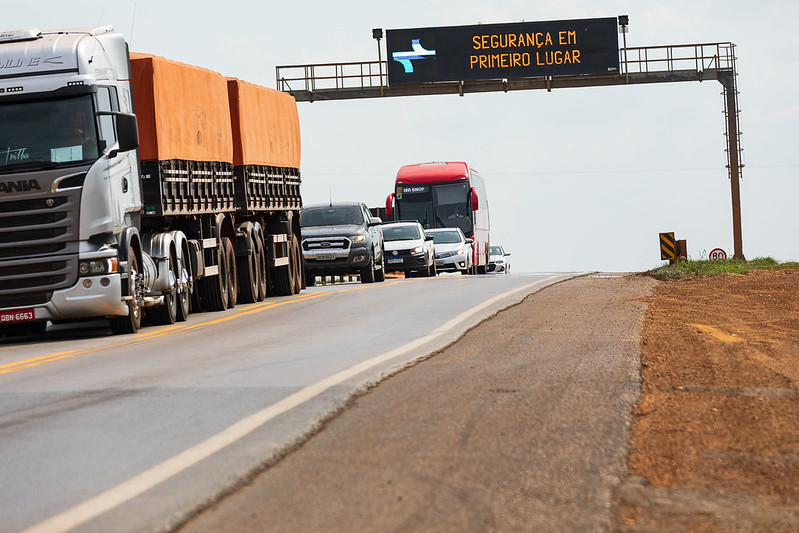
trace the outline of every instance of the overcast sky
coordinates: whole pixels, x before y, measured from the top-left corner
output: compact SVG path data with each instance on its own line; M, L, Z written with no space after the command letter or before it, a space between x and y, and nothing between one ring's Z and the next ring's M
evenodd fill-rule
M435 160L466 161L486 178L491 214L491 242L509 248L515 272L582 271L638 271L660 266L658 232L674 231L678 239L686 239L690 256L697 260L718 246L733 255L730 186L727 176L721 84L711 79L704 82L477 94L299 103L302 137L303 198L306 203L359 199L374 207L383 205L400 165ZM378 54L371 28L392 29L629 15L628 47L727 42L736 44L744 171L742 184L743 247L746 257L770 256L782 261L799 259L797 132L799 128L799 40L799 3L794 0L672 0L668 2L581 0L436 0L392 2L154 1L117 2L32 0L4 5L0 30L114 25L130 41L132 51L152 53L274 88L276 65L375 60Z

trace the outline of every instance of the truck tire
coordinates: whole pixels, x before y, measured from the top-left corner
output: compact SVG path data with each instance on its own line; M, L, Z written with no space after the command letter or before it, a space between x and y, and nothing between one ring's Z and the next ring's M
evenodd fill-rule
M121 317L114 317L110 319L110 326L114 334L125 334L136 333L140 329L142 320L142 311L138 304L138 287L135 279L139 272L139 266L137 257L133 246L129 246L127 260L128 266L127 289L127 295L131 296L131 299L127 300L128 310L128 314Z
M217 244L216 251L218 270L218 274L202 278L199 282L200 293L203 309L207 311L221 311L225 309L228 303L229 277L228 268L225 264L226 260L226 255L223 251L224 243L224 239Z
M298 294L302 291L303 285L304 268L302 262L302 254L298 238L294 234L292 237L292 248L293 256L291 259L294 272L294 279L293 294Z
M254 233L254 246L256 250L256 262L258 266L257 280L258 282L258 296L257 301L262 301L267 297L269 290L268 264L267 251L263 231L258 224Z
M246 236L248 243L247 247L252 253L240 257L236 260L238 281L241 292L239 298L242 303L253 303L257 301L259 297L259 268L257 248L254 242L252 233Z
M225 258L226 271L227 295L226 308L233 308L236 306L238 293L238 284L236 263L235 250L231 239L227 237L222 237L223 251Z
M279 296L288 296L294 294L297 286L297 276L299 272L296 257L295 245L297 237L293 235L287 246L288 257L289 261L287 266L276 267L272 270L273 274L275 295Z
M151 309L153 325L170 325L175 323L177 319L178 309L178 297L177 288L179 272L178 271L178 263L175 251L171 250L168 258L169 266L169 273L171 286L168 292L164 296L164 304Z
M373 283L375 280L375 262L373 256L370 255L370 260L368 265L360 270L360 279L362 283Z
M177 321L182 322L187 320L191 309L191 305L193 290L193 275L189 258L188 246L184 242L178 262L178 270L179 276L178 280L177 309Z

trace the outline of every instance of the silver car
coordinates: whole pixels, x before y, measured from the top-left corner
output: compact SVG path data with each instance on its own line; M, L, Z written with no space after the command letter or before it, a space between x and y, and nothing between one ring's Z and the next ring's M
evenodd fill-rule
M473 240L470 238L466 238L460 228L437 228L424 230L426 234L432 236L435 250L436 269L440 272L459 272L463 274L469 274L474 273L472 248Z
M510 272L510 261L508 258L511 254L505 251L502 246L491 245L489 248L490 253L489 258L488 272L496 273L501 272L508 275Z

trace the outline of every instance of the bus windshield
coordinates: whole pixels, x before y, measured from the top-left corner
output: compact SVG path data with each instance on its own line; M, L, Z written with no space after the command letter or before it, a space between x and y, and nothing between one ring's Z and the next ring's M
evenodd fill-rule
M430 185L430 186L407 188L403 193L402 198L397 201L398 220L418 220L425 229L446 227L460 228L467 237L473 233L470 207L468 201L468 185L466 181L452 183Z
M97 127L91 94L66 99L38 101L23 101L0 105L0 172L9 172L24 168L36 169L58 166L71 166L95 161L99 156L99 146L97 138Z

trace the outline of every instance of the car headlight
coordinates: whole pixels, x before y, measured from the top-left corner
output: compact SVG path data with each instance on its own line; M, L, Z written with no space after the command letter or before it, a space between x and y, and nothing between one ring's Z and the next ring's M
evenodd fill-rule
M352 241L357 243L361 243L365 242L366 238L367 237L363 234L358 234L350 237Z
M417 246L412 249L411 250L411 254L416 255L421 254L423 253L423 249L421 246Z
M118 272L118 261L116 257L112 258L104 258L80 261L79 266L79 274L82 276L100 275L114 273Z
M460 248L456 250L455 254L458 255L463 255L464 253L464 249L462 248Z

